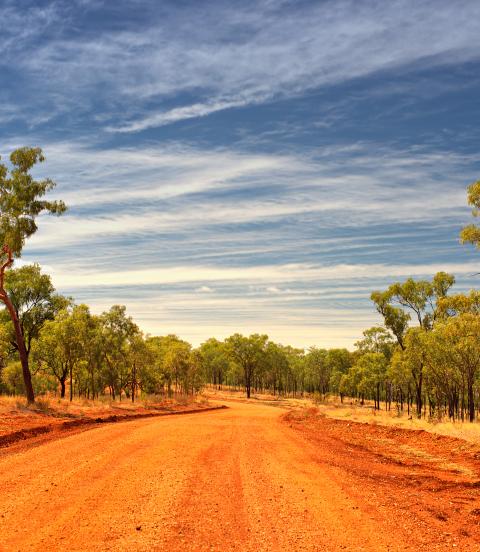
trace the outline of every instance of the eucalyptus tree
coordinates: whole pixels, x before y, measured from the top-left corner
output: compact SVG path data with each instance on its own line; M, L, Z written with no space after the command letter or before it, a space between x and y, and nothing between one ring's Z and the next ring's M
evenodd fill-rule
M7 364L8 358L9 360L10 346L9 332L6 325L0 322L0 393L5 392L6 385L3 376L3 372Z
M438 272L431 281L425 280L416 280L409 278L403 283L396 282L383 292L376 291L372 293L371 298L375 304L378 312L384 317L385 327L392 332L402 350L406 350L406 337L408 333L408 324L413 315L422 331L431 331L435 321L442 316L441 303L447 296L449 290L455 281L454 276L444 272ZM415 369L412 374L415 383L417 414L420 417L423 405L423 364L413 363Z
M47 321L42 330L33 352L35 360L40 363L58 380L61 390L61 398L65 397L67 376L69 377L70 401L73 401L74 375L81 362L85 360L85 342L83 338L85 333L85 326L88 322L88 309L84 304L63 309L57 313L54 320Z
M32 360L37 365L45 372L52 374L57 380L60 387L60 397L64 399L66 392L66 383L69 371L68 360L64 358L63 342L59 341L58 330L58 322L50 321L44 326L44 330L41 334L40 337L36 342L32 350Z
M361 353L372 352L383 353L386 358L390 359L393 353L395 346L395 340L390 331L383 327L379 326L375 326L362 331L363 338L355 343L355 348Z
M71 304L71 299L64 297L56 292L49 275L42 273L39 265L33 264L10 270L6 273L4 285L20 325L26 353L28 358L34 340L38 338L44 324L49 320L53 320L58 312ZM7 312L3 311L0 315L0 319L9 327L11 343L15 350L19 351L20 347L15 329Z
M305 378L305 383L306 391L311 392L317 392L325 396L328 391L329 382L331 374L330 366L327 361L328 350L315 347L311 347L305 357L305 369L306 373Z
M384 354L379 352L367 352L357 360L356 365L361 374L361 379L359 385L359 390L363 395L375 398L374 399L375 409L380 410L381 389L385 384L386 380L388 361Z
M127 362L130 368L130 387L129 392L133 403L139 390L148 389L154 379L152 376L153 355L151 350L147 345L141 332L134 331L129 337L126 352L126 356Z
M225 344L214 338L211 338L200 345L199 351L201 356L201 362L204 370L204 374L207 381L220 388L225 381L230 362Z
M193 373L199 369L200 358L193 355L191 344L175 336L170 335L163 341L162 360L162 366L164 373L169 374L169 380L174 386L175 394L179 391L186 394L189 392L192 381Z
M329 382L329 391L340 394L341 401L343 402L343 393L340 392L340 383L342 376L348 372L354 362L354 354L343 348L337 348L335 349L329 349L327 353L326 362L328 364L330 373Z
M253 334L248 337L236 333L225 340L228 352L231 358L241 369L243 373L244 385L248 399L251 395L251 390L255 375L257 374L264 364L266 359L266 351L268 340L268 335Z
M188 377L188 372L191 367L192 357L191 358L192 349L191 345L174 334L170 334L165 336L153 336L147 337L146 342L147 346L151 352L151 356L154 368L153 373L152 383L155 382L155 389L162 391L166 390L169 396L178 391L183 385Z
M472 215L476 217L480 216L480 179L470 185L467 190L467 202L472 208ZM477 249L480 249L480 227L474 223L466 226L461 230L460 239L462 243L470 243L476 246Z
M140 333L139 328L126 313L126 307L121 305L113 305L109 311L105 312L100 316L101 330L101 345L104 362L106 380L113 400L115 400L117 392L121 401L122 391L126 390L131 379L129 371L130 366L128 362L128 348L130 340Z
M394 352L390 360L387 370L387 378L393 388L394 396L399 411L403 412L405 403L407 406L408 414L410 414L410 407L412 400L412 393L411 391L414 387L414 381L412 375L412 367L404 350L397 348Z
M15 339L21 363L27 399L28 403L33 403L35 399L28 359L28 354L19 318L5 285L5 273L12 265L15 257L20 257L26 239L37 231L36 217L44 212L59 215L67 209L63 201L47 201L42 199L44 195L55 187L55 183L50 179L36 180L31 174L31 169L38 163L44 162L45 158L40 148L33 148L25 147L13 151L10 156L10 167L0 162L0 244L3 244L0 266L0 299L5 305L12 322L15 333Z
M469 421L473 422L475 418L475 386L479 383L478 379L480 375L480 318L477 314L466 313L447 320L436 327L434 332L430 333L425 342L425 347L427 351L427 369L435 381L435 385L441 389L447 400L449 407L449 415L452 419L460 409L462 420L465 409L468 414Z
M268 389L272 390L274 395L283 390L290 371L290 367L288 351L286 348L279 344L269 341L266 347L265 354L265 369L263 377L263 383Z
M480 291L471 289L468 294L459 293L444 297L439 300L439 311L442 317L450 317L469 313L479 315L480 313Z

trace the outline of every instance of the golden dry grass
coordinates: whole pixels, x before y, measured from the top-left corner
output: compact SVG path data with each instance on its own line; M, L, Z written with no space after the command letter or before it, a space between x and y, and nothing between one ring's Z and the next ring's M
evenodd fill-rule
M452 437L478 444L480 443L480 423L458 422L418 419L414 415L410 418L406 412L399 414L393 404L391 411L374 411L373 402L362 405L349 399L345 399L343 404L338 397L331 397L321 401L312 397L299 398L272 396L274 395L255 393L249 402L267 404L287 408L317 408L319 413L330 418L373 424L416 430L424 430L429 432ZM237 400L246 401L244 392L227 389L217 390L208 388L205 393L208 397L218 400Z
M478 421L473 423L465 422L453 422L446 420L437 421L435 420L431 421L423 419L417 419L415 416L409 417L406 412L399 414L392 404L392 411L379 410L381 411L374 411L373 407L367 404L363 406L345 401L342 405L340 401L332 400L316 404L320 413L330 418L390 426L398 427L406 429L423 430L433 433L457 438L474 443L480 444L480 424Z
M198 400L191 397L180 396L170 399L152 396L141 400L137 400L133 403L128 399L113 401L107 397L101 397L96 400L89 400L82 398L75 398L71 401L53 396L38 396L34 405L27 405L26 399L22 397L16 397L0 396L0 417L8 415L48 415L54 417L69 417L76 418L108 415L115 414L127 414L150 409L166 409L189 405ZM198 399L199 402L206 399Z

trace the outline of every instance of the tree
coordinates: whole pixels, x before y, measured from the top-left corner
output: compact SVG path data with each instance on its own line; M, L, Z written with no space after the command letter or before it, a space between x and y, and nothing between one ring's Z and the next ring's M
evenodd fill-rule
M355 343L355 347L363 354L367 352L383 353L386 358L390 359L393 353L395 342L390 332L383 327L375 326L363 331L363 338Z
M407 402L408 413L410 414L411 390L414 385L412 374L411 366L406 359L405 351L401 349L397 349L393 354L387 369L387 379L393 387L395 391L397 406L401 412L403 411L405 402Z
M200 349L201 360L205 376L207 380L220 388L225 381L225 377L229 367L229 360L225 345L225 344L214 338L210 338L205 342L201 344Z
M150 349L153 361L156 385L161 387L163 391L166 385L169 397L173 393L172 385L176 393L179 389L183 392L188 393L192 388L197 386L202 364L200 355L193 355L191 344L181 339L172 333L166 336L160 336L148 337L146 341L147 347Z
M372 293L371 298L376 305L377 309L384 317L386 327L391 330L398 339L398 332L392 322L382 311L397 304L404 310L404 318L405 324L401 324L402 331L400 332L403 338L411 312L416 317L419 326L427 330L432 328L433 324L438 316L438 304L439 300L447 296L449 290L455 281L454 276L443 272L438 272L431 281L423 280L416 280L409 278L403 283L398 282L393 284L384 292L376 292ZM396 312L396 318L402 319L400 313ZM402 345L400 339L398 344Z
M50 277L41 273L39 265L28 265L15 269L9 270L4 276L3 287L9 306L8 311L0 312L0 318L6 325L9 332L10 343L14 350L18 352L21 361L27 399L31 393L33 398L33 387L30 369L28 365L30 353L33 341L38 338L40 331L47 320L52 320L57 312L69 303L69 299L55 293ZM24 361L26 360L28 371L25 370Z
M14 328L22 369L27 399L28 403L33 403L35 399L27 353L20 324L15 309L5 288L5 272L13 263L13 258L20 256L26 239L35 233L37 229L35 218L43 212L60 215L67 209L63 201L47 201L40 199L56 185L51 179L35 180L30 173L34 165L45 160L41 149L24 147L14 151L10 156L11 170L5 164L0 164L0 243L3 243L3 257L0 267L0 300L5 304Z
M35 264L9 270L5 276L5 288L19 321L27 355L29 357L33 340L37 339L44 324L49 320L53 320L58 312L70 304L71 300L56 293L49 275L42 273L39 265ZM20 351L16 333L10 322L10 336L11 343L15 350ZM5 311L0 316L9 327L9 317Z
M306 382L306 390L310 392L317 392L322 394L324 398L328 390L328 386L331 374L331 368L327 361L328 350L324 349L320 349L316 347L311 347L308 352L305 358L305 368L306 372L305 376Z
M240 366L243 371L244 378L244 382L247 398L251 397L251 389L255 373L259 370L265 360L266 349L269 336L265 335L253 334L248 337L236 333L225 340L229 353L233 361Z
M0 394L4 391L5 387L2 376L3 370L5 369L11 348L8 329L6 325L0 323Z
M420 418L422 413L423 403L424 368L426 359L426 351L424 343L424 337L426 330L422 327L409 328L405 340L406 347L402 352L402 357L403 361L410 371L415 388L416 409L417 417Z
M477 314L466 313L447 320L436 327L434 332L429 333L425 346L427 351L426 362L429 371L435 379L436 385L441 388L448 401L449 409L449 416L453 419L460 403L461 416L463 420L464 404L466 403L469 421L474 422L475 415L474 387L480 371L480 320Z
M129 368L127 357L129 340L136 336L140 331L137 325L133 322L132 318L126 315L126 307L119 305L113 305L109 311L102 314L100 318L101 322L101 330L102 348L106 371L106 378L113 401L118 393L121 400L122 391L126 389L130 379Z
M273 393L275 396L279 389L283 387L283 382L288 374L290 367L288 351L282 346L272 342L268 342L265 352L265 369L264 380L266 383L268 388L273 389Z
M129 338L127 349L127 361L130 367L130 390L132 403L134 402L138 390L150 385L152 380L150 368L153 363L151 350L147 345L141 332L134 332Z
M340 392L340 382L343 375L346 374L353 364L353 354L346 349L330 349L328 351L326 361L330 368L330 376L329 385L330 391L340 394L341 401L343 402L343 393Z
M82 338L85 332L85 326L88 322L88 308L81 304L69 310L64 309L57 313L55 319L47 322L44 326L33 352L36 361L46 365L47 368L58 381L61 388L61 398L65 397L67 375L69 376L70 384L70 402L73 398L73 376L76 368L84 358L85 353L84 342Z
M423 280L416 281L412 278L408 278L405 282L392 284L385 292L373 292L370 298L374 301L378 312L384 316L385 326L395 335L402 350L406 350L406 339L408 327L408 322L413 314L417 320L419 327L426 332L432 330L434 322L442 315L440 303L446 297L449 290L455 281L455 277L444 272L438 272L431 281ZM423 393L422 389L423 383L423 363L418 364L413 362L415 370L412 374L416 388L417 414L420 418L423 404ZM411 338L412 344L416 341Z
M358 390L363 396L374 395L375 409L380 409L380 395L381 387L384 383L386 379L387 367L387 360L383 354L378 352L367 352L360 357L355 364L355 368L360 375L360 379L357 385Z
M470 206L472 206L472 215L476 217L480 216L480 179L470 185L467 190L467 201ZM461 231L460 236L461 243L470 243L474 245L480 250L480 227L474 224L466 225Z
M476 290L470 290L469 294L456 294L441 298L438 303L439 312L442 317L449 317L469 313L479 315L480 313L480 292Z
M376 291L371 294L371 299L375 304L377 311L381 314L384 319L385 326L395 337L401 349L405 349L404 340L405 334L408 328L408 324L410 319L410 314L401 309L390 304L391 298L389 291L383 292Z

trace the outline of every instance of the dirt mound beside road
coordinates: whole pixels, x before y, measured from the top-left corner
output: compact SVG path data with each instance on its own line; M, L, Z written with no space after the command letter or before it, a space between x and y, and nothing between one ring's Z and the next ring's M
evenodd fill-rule
M333 477L366 514L382 522L390 520L391 530L398 533L400 540L416 542L431 550L443 550L448 546L462 550L480 550L480 447L455 438L447 437L420 430L410 430L371 424L336 420L323 417L314 409L289 412L283 417L284 421L315 446L315 461L326 468Z
M24 442L40 441L91 428L99 424L120 422L129 420L208 411L225 407L191 401L185 404L179 404L173 401L146 407L141 404L113 405L106 406L98 405L75 410L75 404L69 413L61 409L50 408L44 411L40 410L34 406L30 408L24 407L13 409L7 412L0 412L0 449Z

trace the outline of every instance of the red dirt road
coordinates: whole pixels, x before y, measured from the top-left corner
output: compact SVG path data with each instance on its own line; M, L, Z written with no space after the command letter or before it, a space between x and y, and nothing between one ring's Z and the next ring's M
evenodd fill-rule
M382 495L396 490L379 481L378 504L371 504L371 482L348 461L344 471L337 458L354 456L359 450L327 433L324 441L316 428L314 438L293 420L282 420L283 411L268 406L230 403L230 409L198 414L141 420L96 428L21 450L4 451L0 457L0 550L5 551L213 551L331 551L480 550L480 543L467 531L463 536L449 532L447 521L426 535L414 512L409 516L409 496L404 493L396 499L402 509L397 532L394 507L383 501ZM361 449L361 463L369 462L368 449ZM361 491L362 476L368 491L366 500Z

